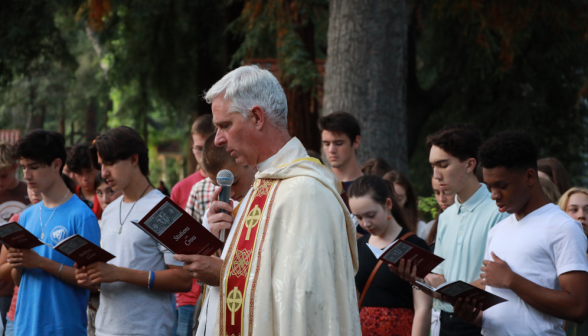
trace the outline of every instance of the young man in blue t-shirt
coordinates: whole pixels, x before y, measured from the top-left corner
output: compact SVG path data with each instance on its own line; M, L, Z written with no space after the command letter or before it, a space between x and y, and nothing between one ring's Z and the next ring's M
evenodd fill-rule
M30 250L10 248L8 255L9 262L13 268L12 276L16 284L20 286L15 319L15 335L87 335L86 307L89 299L89 290L77 285L72 260L48 246L43 245ZM19 223L45 243L54 246L64 239L75 234L79 234L94 243L99 245L100 233L97 219L90 209L75 195L68 189L61 176L66 157L64 137L59 133L36 129L17 142L15 150L15 158L19 160L23 168L24 177L31 191L42 193L43 201L25 210L20 217Z

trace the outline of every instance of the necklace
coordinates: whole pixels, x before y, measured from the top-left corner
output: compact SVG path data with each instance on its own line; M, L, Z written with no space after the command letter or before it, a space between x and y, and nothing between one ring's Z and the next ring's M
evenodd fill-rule
M152 184L148 184L148 185L140 196L138 200L134 202L130 210L124 220L123 222L122 218L122 214L121 216L122 209L122 205L124 197L125 196L121 197L121 199L119 207L119 223L120 221L119 235L121 234L124 222L126 222L126 221L133 209L136 204L143 196L147 190L151 185Z
M66 193L61 201L57 207L55 207L48 221L43 226L42 219L42 207L40 204L40 225L42 229L42 232L41 239L44 239L44 232L45 228L49 223L57 209L63 202L68 195L69 194L69 190L67 190Z

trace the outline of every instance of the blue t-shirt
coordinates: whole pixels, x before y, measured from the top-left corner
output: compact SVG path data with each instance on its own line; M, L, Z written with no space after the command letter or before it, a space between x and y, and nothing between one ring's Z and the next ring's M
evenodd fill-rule
M19 289L15 319L15 335L19 336L40 335L54 336L87 335L87 322L86 311L90 291L67 283L40 269L24 269ZM64 239L77 233L99 246L100 232L96 216L75 194L68 201L57 208L46 208L42 202L30 207L22 213L19 219L19 223L36 236L41 238L42 232L39 215L41 210L45 236L42 241L54 246ZM42 245L33 249L41 256L51 259L64 265L73 267L74 261L48 246ZM48 220L55 209L53 218Z

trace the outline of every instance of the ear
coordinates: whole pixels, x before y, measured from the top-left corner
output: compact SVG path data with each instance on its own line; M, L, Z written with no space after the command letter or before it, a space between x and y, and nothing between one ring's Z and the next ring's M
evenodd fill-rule
M130 158L131 165L134 167L134 166L138 165L138 154L133 154Z
M386 201L386 209L390 211L393 209L393 201L389 198L387 198Z
M265 112L261 107L256 105L252 109L249 117L253 124L255 128L260 130L264 127L266 119L265 116Z
M539 182L538 178L538 174L536 170L531 168L530 168L525 171L524 175L527 182L527 185L531 186Z
M361 140L361 136L359 135L357 135L355 140L352 144L353 149L356 150L357 150L360 144Z
M477 161L475 158L470 158L466 160L466 169L467 173L470 173L474 172L476 167Z
M62 165L63 161L59 158L58 158L54 160L51 165L51 168L57 171L59 171Z

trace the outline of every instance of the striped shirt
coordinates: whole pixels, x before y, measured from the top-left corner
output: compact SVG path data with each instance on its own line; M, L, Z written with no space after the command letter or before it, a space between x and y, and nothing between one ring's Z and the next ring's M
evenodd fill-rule
M212 200L212 196L216 188L211 179L207 177L194 185L191 190L185 210L194 218L199 222L202 223L202 219Z

